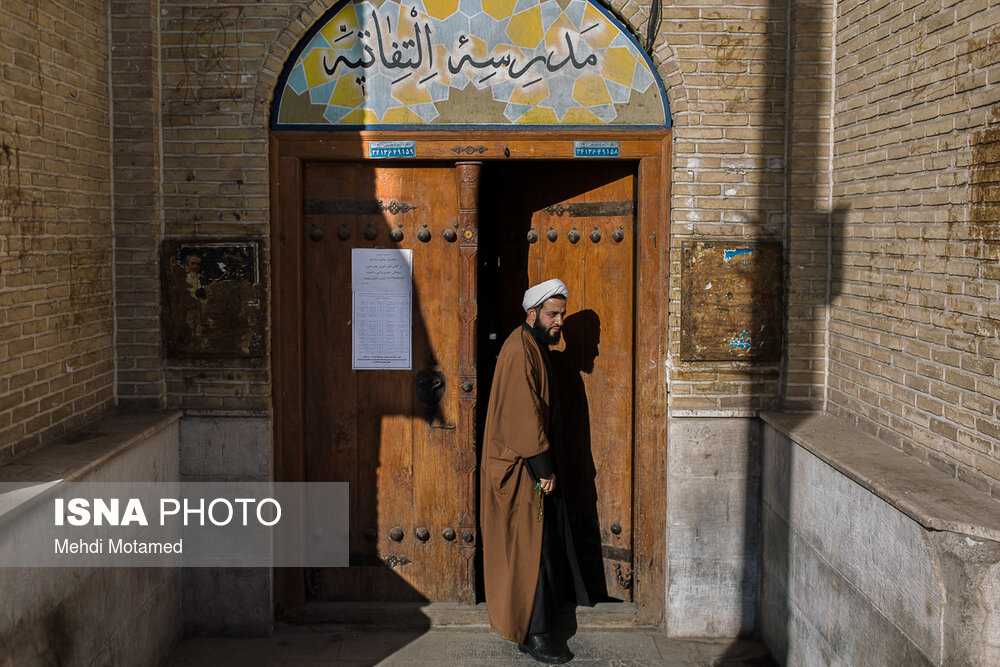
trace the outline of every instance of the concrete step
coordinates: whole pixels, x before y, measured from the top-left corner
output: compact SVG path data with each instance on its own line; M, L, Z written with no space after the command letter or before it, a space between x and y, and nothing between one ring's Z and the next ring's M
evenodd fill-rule
M312 602L306 604L299 612L282 620L287 623L297 625L331 625L408 628L489 627L489 622L485 603L470 605L448 602ZM635 605L631 603L609 603L599 603L593 607L565 607L560 615L560 624L568 624L583 628L624 628L641 627L635 623Z

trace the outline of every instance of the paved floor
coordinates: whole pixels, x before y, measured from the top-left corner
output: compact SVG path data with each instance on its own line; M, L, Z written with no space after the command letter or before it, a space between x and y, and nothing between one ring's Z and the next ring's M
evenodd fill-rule
M188 638L180 643L163 667L225 667L234 666L315 667L322 664L337 667L378 665L415 667L478 666L529 666L540 664L519 652L516 645L502 639L488 628L464 627L400 630L323 625L281 627L269 638ZM750 642L725 640L668 640L662 633L646 629L598 629L580 628L565 640L574 657L572 665L623 667L671 666L768 667L775 665L761 645Z

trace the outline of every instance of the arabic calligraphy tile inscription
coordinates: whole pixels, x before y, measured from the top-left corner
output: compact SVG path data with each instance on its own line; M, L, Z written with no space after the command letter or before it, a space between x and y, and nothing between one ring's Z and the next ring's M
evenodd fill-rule
M628 104L647 110L641 124L628 113L629 124L666 125L666 105L645 55L619 25L588 0L406 0L385 0L376 9L371 3L349 0L331 11L322 26L294 57L276 117L279 127L315 123L316 113L303 114L300 99L307 94L310 105L322 108L322 118L331 125L431 124L462 116L470 124L614 124ZM504 105L502 115L492 113L492 102ZM294 102L282 105L286 96ZM660 103L648 103L655 96Z

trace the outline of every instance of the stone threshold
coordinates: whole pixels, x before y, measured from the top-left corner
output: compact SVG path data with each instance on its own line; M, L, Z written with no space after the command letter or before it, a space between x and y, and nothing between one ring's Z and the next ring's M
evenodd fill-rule
M179 411L116 411L106 414L54 442L0 465L0 482L8 486L4 493L0 493L0 520L9 519L45 497L60 485L82 479L106 463L180 420L183 413Z
M761 413L760 418L803 448L914 520L927 529L951 532L1000 542L1000 501L961 481L931 467L863 432L847 422L826 413Z
M293 625L338 625L359 627L410 628L446 628L453 627L482 628L489 627L486 604L467 605L454 602L312 602L306 604L299 612L285 618L283 622ZM635 623L636 609L634 603L598 603L593 607L566 607L561 612L561 623L573 622L580 628L633 628L646 627Z

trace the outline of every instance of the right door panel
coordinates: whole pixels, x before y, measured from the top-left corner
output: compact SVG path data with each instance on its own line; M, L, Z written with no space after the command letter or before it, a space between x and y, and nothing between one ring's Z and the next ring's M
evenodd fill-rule
M631 600L632 534L634 251L635 191L634 165L615 162L519 164L484 172L480 230L481 279L480 316L482 338L481 373L491 366L507 333L525 317L519 301L527 286L556 276L566 282L570 295L562 342L552 350L558 377L562 431L558 465L574 526L574 533L589 589L597 598ZM497 285L499 308L490 313L490 285ZM481 377L480 388L489 387L488 377Z

